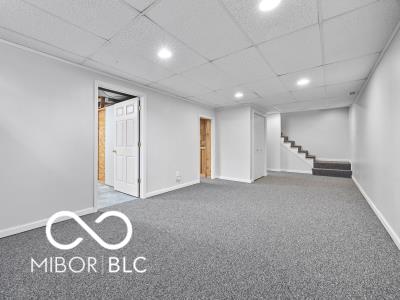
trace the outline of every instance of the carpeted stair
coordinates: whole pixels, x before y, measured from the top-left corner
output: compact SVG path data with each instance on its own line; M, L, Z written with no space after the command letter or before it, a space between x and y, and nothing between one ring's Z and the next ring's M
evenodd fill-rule
M345 162L325 161L315 160L314 162L313 175L328 176L337 177L352 178L351 163L349 162Z
M289 140L289 138L288 136L284 136L282 132L281 135L282 139L283 138L285 143L287 143L291 144L291 148L297 149L298 153L304 153L306 156L306 158L313 159L315 162L317 156L310 154L308 150L303 149L303 147L299 145L296 145L295 141Z
M327 161L317 160L315 155L311 155L308 150L303 149L303 147L299 145L296 145L295 141L289 139L289 137L281 133L281 137L283 138L285 143L289 143L291 146L291 148L296 148L298 151L298 153L305 153L306 158L313 159L314 163L314 166L312 170L312 175L325 176L351 178L352 176L351 163L349 162Z

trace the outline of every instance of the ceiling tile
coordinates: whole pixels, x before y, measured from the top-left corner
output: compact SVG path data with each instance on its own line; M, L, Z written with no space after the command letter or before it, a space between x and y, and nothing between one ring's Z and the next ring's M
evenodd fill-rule
M354 100L349 98L338 98L336 99L326 99L310 101L301 102L297 102L279 105L276 105L275 108L282 112L307 111L308 110L329 109L333 108L346 107L350 106Z
M325 65L324 67L326 84L330 85L345 82L359 80L367 78L373 66L377 60L379 56L378 54L374 54L352 60L344 61L336 63Z
M276 77L268 77L257 81L252 83L246 84L243 86L255 92L261 96L264 97L272 95L281 94L285 92L287 92L287 90L278 77L274 76Z
M219 94L213 92L208 94L196 97L196 98L203 103L206 103L215 107L219 107L228 106L236 104L236 102L230 99L227 99Z
M42 9L84 29L104 38L109 38L129 23L129 21L138 15L138 12L133 9L129 9L128 5L120 1L100 0L93 1L89 0L25 0Z
M139 11L141 11L141 12L151 5L155 0L122 0L124 1L132 6Z
M286 93L276 94L261 98L263 99L257 100L258 105L259 104L266 105L273 105L286 103L290 103L295 102L295 100L292 94L288 92L284 92Z
M132 74L139 77L152 82L161 80L168 77L172 76L174 73L158 64L148 60L138 55L133 55L130 47L123 47L111 43L103 48L97 53L93 57L92 59L105 65L111 66L117 69L127 73Z
M249 102L247 101L260 97L251 91L243 87L235 87L233 88L229 88L217 91L214 93L219 97L227 99L227 101L244 102ZM243 94L243 98L239 99L237 99L233 96L238 92L244 93Z
M319 26L316 25L282 37L265 43L259 46L259 48L273 69L278 74L284 74L306 69L308 69L322 65L322 54L320 34Z
M9 0L1 2L0 17L0 27L8 29L32 38L52 45L81 56L87 56L91 54L103 44L105 43L105 40L78 28L40 10L39 9L19 0Z
M226 74L220 70L212 63L208 63L203 65L182 73L183 76L196 82L212 90L216 90L234 86L236 84L235 81Z
M320 99L327 98L327 95L325 87L314 87L316 88L311 88L298 90L292 92L294 97L297 101L308 101Z
M146 85L151 83L147 80L143 78L137 76L131 73L123 71L119 69L115 68L115 65L108 65L89 59L82 64L93 69L106 73L123 78L124 79L131 80L138 83Z
M47 54L76 63L81 63L84 59L84 57L75 54L37 40L28 37L6 29L0 28L0 38L13 43L26 47L30 48L43 53Z
M323 23L323 29L325 49L325 61L328 63L354 58L365 55L381 51L384 47L393 31L400 19L400 4L395 0L387 0L377 2L355 11L329 20Z
M253 47L247 49L212 62L226 73L230 75L238 84L248 83L256 80L262 77L271 77L275 76L275 75L256 49Z
M169 0L167 1L161 1L158 5L151 9L147 15L157 23L194 49L198 51L209 59L213 59L224 56L237 50L245 48L251 45L243 33L237 27L225 11L218 1L180 0Z
M362 86L365 81L363 80L357 80L359 81L355 81L338 84L334 85L330 85L326 87L327 97L332 98L347 97L351 98L355 98L360 90ZM352 95L349 94L353 92L356 94Z
M280 76L280 78L287 88L292 91L295 90L303 90L314 87L323 86L324 84L324 77L323 70L322 66L317 68L311 69L298 72L289 74L287 75ZM304 87L300 87L297 85L297 81L302 78L306 78L310 79L310 84Z
M333 0L335 1L329 0L321 0L321 7L323 19L327 19L336 16L367 5L371 3L378 1L376 0Z
M180 75L176 75L162 80L156 83L150 85L159 88L168 90L177 94L181 96L188 97L192 96L203 95L211 92L212 91L198 84L191 81Z
M207 61L170 35L164 31L146 17L139 17L111 40L112 47L129 50L132 56L138 55L174 72L178 73L196 66L206 63ZM167 47L173 54L172 58L165 60L161 60L156 53L163 47Z
M261 12L258 8L259 0L222 0L225 5L240 25L247 33L251 37L254 42L258 43L287 34L305 27L318 23L318 17L317 0L311 0L282 1L279 7L271 12Z

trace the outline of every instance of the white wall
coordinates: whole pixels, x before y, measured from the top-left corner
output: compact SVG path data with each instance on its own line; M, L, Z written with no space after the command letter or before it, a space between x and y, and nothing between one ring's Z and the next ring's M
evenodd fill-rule
M94 149L95 133L94 81L99 80L133 89L147 95L146 135L147 147L147 163L146 194L152 194L176 187L175 171L180 170L182 177L181 184L190 184L199 181L199 114L214 116L214 112L196 105L146 89L137 87L125 81L119 80L19 48L2 42L0 46L0 87L1 91L0 130L1 143L0 152L1 161L0 174L1 206L0 213L0 236L14 232L10 228L15 227L27 229L38 225L56 211L65 210L89 212L93 205L94 191ZM23 227L19 227L30 223L34 223Z
M285 143L281 140L280 147L280 170L286 172L299 173L303 173L312 174L313 160L305 158L305 154L300 154L296 148L291 148L291 145L289 143Z
M217 170L219 178L247 182L252 182L251 166L252 162L252 154L251 145L252 141L251 134L251 107L236 107L218 111L217 110L216 116L217 124L216 128L217 134L217 156L218 166Z
M400 37L398 33L372 77L367 87L356 104L352 106L350 115L353 171L353 176L366 197L375 209L391 235L400 247L400 168L400 158L399 153L400 143Z
M296 141L296 144L301 145L311 153L317 156L317 159L342 160L350 160L349 121L349 108L339 108L335 109L331 109L300 112L282 114L282 132L292 140Z
M166 97L153 92L148 92L147 115L147 182L148 196L150 196L175 186L199 182L200 178L200 116L215 118L214 112L196 105L176 99ZM180 173L181 181L177 182L176 175L177 170ZM215 131L213 120L211 132ZM212 161L212 170L215 162Z
M281 151L280 147L281 147L280 143L281 137L281 116L278 112L277 114L271 114L267 116L267 166L268 170L276 171L280 171L281 168L280 163L281 160L280 155Z
M106 106L105 127L105 184L110 186L114 186L114 155L113 151L115 147L115 138L116 130L115 125L116 127L114 111L114 106Z

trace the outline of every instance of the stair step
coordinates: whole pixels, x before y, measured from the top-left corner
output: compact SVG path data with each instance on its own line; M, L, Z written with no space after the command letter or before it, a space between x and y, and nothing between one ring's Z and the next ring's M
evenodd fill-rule
M297 148L298 152L300 152L302 148L302 146L294 145L295 146L291 146L291 148Z
M352 171L350 170L346 170L330 169L318 168L314 168L312 169L313 175L324 176L336 177L351 178L352 176Z
M316 160L314 163L314 168L321 169L327 169L346 170L351 170L351 163L349 162L328 161L326 161Z
M307 153L306 158L314 159L314 160L317 158L315 157L317 156L308 154Z

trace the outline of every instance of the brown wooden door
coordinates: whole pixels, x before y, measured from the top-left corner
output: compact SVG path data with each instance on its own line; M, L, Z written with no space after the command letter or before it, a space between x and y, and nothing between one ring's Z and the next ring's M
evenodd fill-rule
M211 175L211 120L201 118L200 121L200 175L203 177L210 177Z

